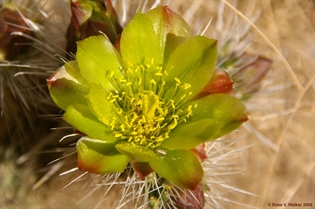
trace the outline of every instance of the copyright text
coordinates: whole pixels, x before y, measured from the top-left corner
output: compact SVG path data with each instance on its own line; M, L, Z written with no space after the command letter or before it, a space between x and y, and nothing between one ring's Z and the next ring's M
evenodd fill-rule
M311 207L313 206L312 203L268 203L268 206L271 207Z

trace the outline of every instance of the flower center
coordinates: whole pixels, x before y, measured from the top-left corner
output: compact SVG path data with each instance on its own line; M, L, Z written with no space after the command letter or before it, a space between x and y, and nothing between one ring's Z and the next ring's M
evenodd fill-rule
M109 94L108 99L117 106L117 118L112 119L111 128L115 137L126 140L129 142L152 148L158 147L163 141L169 137L169 133L179 124L186 121L192 112L192 105L184 105L191 93L185 93L190 86L189 84L181 84L179 79L175 77L176 85L165 90L165 78L168 72L162 72L162 67L155 67L140 65L135 67L131 66L125 72L123 79L117 79L113 77L110 79L113 85L116 87L117 91Z

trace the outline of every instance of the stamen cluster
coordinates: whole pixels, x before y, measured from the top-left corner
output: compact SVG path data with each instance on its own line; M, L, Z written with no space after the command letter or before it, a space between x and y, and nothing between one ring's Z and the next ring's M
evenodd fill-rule
M140 145L153 148L158 147L165 139L169 138L170 131L176 127L179 123L184 122L192 113L192 105L185 106L184 103L191 94L191 92L187 92L191 85L186 83L182 84L178 78L175 78L176 86L165 92L165 87L166 83L165 78L167 74L161 66L157 67L153 67L153 59L151 65L140 65L136 66L130 65L125 72L123 80L115 78L113 74L109 75L109 79L116 90L108 94L107 99L117 107L116 112L116 117L112 118L111 128L115 137Z

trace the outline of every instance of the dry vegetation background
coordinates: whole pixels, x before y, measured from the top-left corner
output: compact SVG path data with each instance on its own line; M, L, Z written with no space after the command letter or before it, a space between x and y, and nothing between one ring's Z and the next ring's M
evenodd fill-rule
M221 194L230 201L225 204L224 208L246 208L250 207L269 208L268 203L312 203L312 207L304 208L315 208L315 178L315 150L315 105L314 100L315 80L315 1L303 0L259 0L255 2L248 0L243 0L236 2L228 1L249 18L260 11L260 15L254 24L259 30L251 27L249 32L253 37L251 46L247 49L248 53L262 55L273 60L272 68L263 82L261 91L246 102L250 120L239 129L236 134L226 137L231 138L237 135L246 136L233 145L233 149L242 149L235 155L227 157L227 161L237 158L241 163L236 174L221 178L232 187L219 190ZM14 156L4 149L0 149L1 155L7 157L2 161L0 174L2 195L4 199L0 203L0 208L90 208L101 194L93 195L81 203L77 204L93 187L86 186L84 181L75 183L64 190L60 189L77 176L52 176L49 181L34 191L27 190L36 180L38 175L43 175L37 165L29 164L25 167L16 165ZM182 14L189 24L198 28L199 24L204 27L212 17L212 22L205 35L209 37L216 35L216 26L219 1L206 0L202 1L184 1L174 0L169 7ZM249 23L225 4L223 16L223 21L227 21L232 16L235 24ZM103 203L101 208L109 208L117 194L114 190ZM226 25L223 31L228 31L231 25ZM134 13L135 10L130 9L130 13ZM59 141L59 138L49 140ZM235 188L246 192L239 192ZM117 8L119 15L121 9ZM81 188L84 183L85 188ZM26 189L16 189L17 187Z

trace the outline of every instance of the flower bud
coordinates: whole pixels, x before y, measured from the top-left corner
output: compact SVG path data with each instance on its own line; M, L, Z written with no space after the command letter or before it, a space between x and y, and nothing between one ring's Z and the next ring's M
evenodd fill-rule
M32 41L24 36L12 34L13 33L26 34L24 35L34 36L33 32L27 29L28 26L23 17L19 13L19 12L14 9L12 9L8 6L1 9L0 12L0 61L5 60L9 61L13 61L16 57L22 54L28 50L29 46L28 44Z
M98 0L72 0L71 5L72 15L70 24L68 28L67 34L67 38L68 42L67 51L74 53L76 52L76 42L84 39L88 37L96 35L100 35L100 32L104 33L109 38L112 43L115 43L117 36L121 33L122 29L118 22L118 19L114 9L113 8L110 0L104 0L106 1Z

